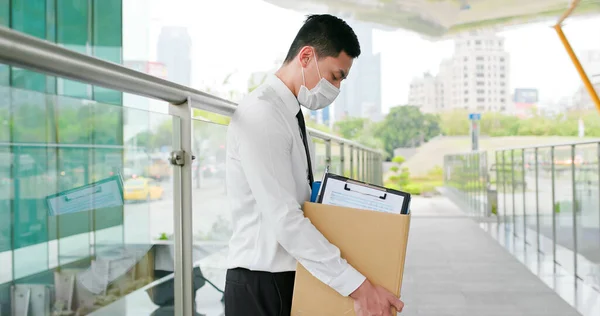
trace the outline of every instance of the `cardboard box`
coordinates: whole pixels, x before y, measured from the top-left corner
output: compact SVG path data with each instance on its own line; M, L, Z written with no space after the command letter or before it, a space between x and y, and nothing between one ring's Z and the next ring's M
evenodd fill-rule
M382 286L399 297L401 289L410 222L410 215L403 215L348 208L306 202L303 208L305 215L326 238L340 249L342 257L369 279L373 283ZM296 275L291 316L355 316L353 299L349 297L344 297L309 273L302 265L298 264Z

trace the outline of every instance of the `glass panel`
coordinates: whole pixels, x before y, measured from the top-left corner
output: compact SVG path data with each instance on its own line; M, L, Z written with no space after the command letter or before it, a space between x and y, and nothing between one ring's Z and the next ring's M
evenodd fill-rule
M122 0L103 0L99 1L95 0L93 4L93 55L98 58L110 61L118 64L122 64L122 19ZM101 102L115 104L122 104L122 93L119 91L94 86L93 91L94 99Z
M576 184L576 201L577 210L576 214L577 230L577 242L576 246L579 254L578 261L577 275L585 281L590 282L600 287L600 207L599 198L600 194L599 185L600 170L598 168L599 144L576 146L575 172Z
M504 216L505 204L505 177L504 166L502 160L502 152L495 152L494 157L495 159L491 169L492 175L494 178L495 186L497 193L497 207L491 211L501 218Z
M514 208L514 221L515 225L514 230L515 234L519 237L516 242L520 249L523 247L525 234L524 229L524 191L527 185L524 183L523 156L523 150L513 150L513 179L514 181L513 186Z
M13 190L12 169L12 157L8 142L10 142L10 109L9 104L10 92L8 88L0 87L0 268L0 284L11 280L13 272L12 267L12 254L11 250L12 226L12 220L11 199ZM2 296L2 288L0 285L0 296ZM0 313L4 313L1 307L0 308Z
M9 105L10 91L7 87L0 87L0 254L11 249L11 242L12 230L11 219L10 200L12 193L12 183L11 175L12 171L11 166L11 154L7 144L10 142L10 107Z
M46 39L46 0L12 0L10 8L11 13L11 17L10 21L12 30L13 29L41 39ZM13 67L11 73L10 85L14 87L42 92L46 92L46 76L42 74L19 68Z
M514 171L513 152L512 150L508 150L504 152L505 165L506 185L506 201L505 220L507 232L514 235L514 226L515 204L514 196L515 188L514 183L515 179Z
M70 0L57 0L56 4L57 38L57 43L62 46L83 54L91 54L91 41L90 18L89 14L90 10L89 5L90 1ZM58 94L68 96L83 98L91 98L91 85L75 81L59 78L57 84Z
M101 312L113 315L139 315L139 309L132 312L126 309L148 305L149 298L156 303L172 304L172 288L168 282L137 294L142 304L111 304L120 297L172 273L173 259L169 247L162 249L159 233L154 239L151 230L154 223L169 227L164 230L172 233L172 168L167 162L173 139L172 130L173 120L170 116L64 97L48 96L36 92L4 88L0 94L0 114L5 123L0 124L0 171L0 284L10 282L0 286L0 302L3 314L10 309L10 285L17 284L27 287L35 283L56 287L56 301L68 300L69 284L76 279L72 310L79 310L80 316L101 308ZM122 123L124 117L146 118L141 120ZM134 174L130 166L138 168ZM55 307L55 300L48 300Z
M19 278L48 269L48 248L49 228L48 217L44 199L50 192L52 179L48 173L48 166L50 161L47 148L42 145L46 143L47 133L47 126L46 121L48 100L44 94L14 89L10 91L10 99L3 100L12 113L9 125L7 149L11 152L9 159L9 165L13 171L11 176L12 184L13 239L12 247L15 251L13 256L14 270L14 278Z
M200 274L217 286L217 290L210 286L202 286L203 281L195 284L193 289L197 290L196 311L201 314L212 315L219 315L223 313L223 307L221 303L222 294L225 284L227 245L232 233L231 220L231 215L228 205L225 180L226 138L227 126L203 121L193 120L193 146L196 159L192 164L193 184L192 192L193 206L193 258L195 265L194 274Z
M557 243L556 252L556 262L569 271L574 273L574 259L572 251L574 250L573 225L573 213L575 209L573 202L573 188L571 146L563 146L555 148L555 158L554 160L556 173L555 182L555 201L554 207L556 214L556 239Z
M546 255L552 257L553 255L553 215L554 211L552 189L552 182L554 177L557 177L555 172L554 176L552 170L553 168L551 148L540 148L538 151L538 162L539 184L538 195L540 218L540 251Z
M537 242L538 238L537 234L538 230L537 223L537 210L536 193L538 189L536 185L536 164L535 149L527 149L524 154L525 160L524 168L525 190L524 198L525 200L525 209L524 213L525 221L525 239L527 244L532 246L537 250ZM539 167L538 172L539 174Z
M57 180L57 191L50 193L66 192L89 185L93 182L91 176L93 165L92 157L93 149L89 147L93 142L93 133L98 132L94 129L95 119L92 104L81 100L58 97L56 107L57 127L58 143L65 146L78 144L74 147L59 146L56 154L57 159L55 173ZM57 233L58 243L58 264L62 265L79 260L83 260L90 256L90 237L87 233L92 230L92 212L70 212L58 210L59 216L51 216L52 221L56 220L55 224L51 226ZM89 210L93 209L92 200L82 201L82 208Z
M0 0L0 26L9 27L10 15L10 0ZM9 86L9 66L2 64L0 64L0 86ZM0 311L1 313L1 308Z

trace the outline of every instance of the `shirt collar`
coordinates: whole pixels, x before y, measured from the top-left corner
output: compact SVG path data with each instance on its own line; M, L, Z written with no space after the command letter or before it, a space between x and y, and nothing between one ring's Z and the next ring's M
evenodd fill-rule
M266 84L273 88L277 94L282 100L289 113L295 117L300 110L300 106L297 99L287 86L274 74L270 74L266 80Z

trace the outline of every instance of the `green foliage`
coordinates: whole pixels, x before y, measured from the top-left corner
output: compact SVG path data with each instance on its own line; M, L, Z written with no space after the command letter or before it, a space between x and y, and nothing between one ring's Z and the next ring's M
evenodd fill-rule
M481 135L497 137L506 136L578 136L578 122L581 118L584 123L586 136L591 136L596 137L600 136L600 117L595 110L577 111L573 111L551 117L539 115L537 109L533 108L529 112L525 118L521 118L506 114L490 112L483 114L480 123ZM440 122L442 134L450 136L469 135L469 129L468 110L454 110L441 114Z
M440 134L439 117L432 114L423 114L417 106L399 106L392 108L382 123L380 124L375 132L375 136L379 138L383 141L385 151L392 157L394 149L401 147L415 147Z
M405 162L405 158L402 156L395 156L392 160L392 162L400 165L401 164Z
M415 195L419 195L424 193L433 192L435 188L443 185L443 175L441 171L442 169L438 166L429 171L427 176L423 177L411 177L407 167L400 168L402 163L406 160L401 156L395 156L392 160L396 165L391 167L390 170L392 173L385 182L386 187L391 189L400 190Z
M399 176L398 183L401 186L399 187L404 187L409 184L410 173L408 169L409 168L403 167L405 168L402 168Z
M54 99L47 97L46 102L34 103L24 102L17 100L11 105L12 113L4 109L0 111L0 140L17 142L34 143L57 142L71 144L122 145L122 134L123 108L104 104L84 104L80 101L65 98L60 105L55 103Z
M454 110L443 113L440 117L440 125L442 134L451 136L458 135L468 135L469 129L468 111L464 110Z
M335 131L339 133L343 137L349 139L355 139L359 137L363 133L369 122L369 120L365 118L347 118L349 119L339 121L334 124Z
M375 134L379 124L373 122L365 118L347 118L347 119L336 122L334 126L334 133L344 138L349 139L368 147L376 149L383 150L384 146L382 139L378 138Z
M320 124L312 120L306 120L306 126L320 131L323 132L331 134L334 134L331 129L327 126L322 124Z
M443 168L440 166L436 165L436 166L429 171L428 171L427 175L431 178L439 179L443 179Z
M137 134L135 139L137 146L145 148L152 148L150 149L159 148L162 146L167 146L173 143L173 136L172 132L173 128L172 120L168 119L161 123L155 130L151 131L145 131ZM133 138L127 142L133 143L134 139Z
M230 121L230 117L214 113L202 110L194 109L193 112L193 116L196 117L200 117L220 125L228 125Z

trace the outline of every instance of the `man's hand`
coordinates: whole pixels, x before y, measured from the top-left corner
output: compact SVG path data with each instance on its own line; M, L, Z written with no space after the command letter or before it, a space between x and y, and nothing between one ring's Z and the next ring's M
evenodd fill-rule
M397 312L401 312L405 304L393 294L386 290L385 288L371 284L369 280L366 280L349 296L354 299L354 309L357 316L391 316L391 308L395 306Z

